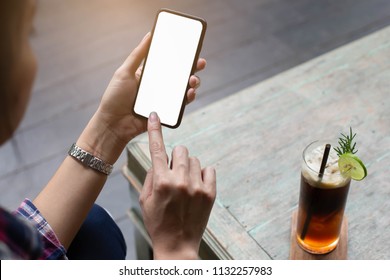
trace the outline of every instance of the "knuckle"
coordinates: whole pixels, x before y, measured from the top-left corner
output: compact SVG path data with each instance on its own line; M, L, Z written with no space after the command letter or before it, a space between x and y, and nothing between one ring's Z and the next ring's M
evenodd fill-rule
M139 199L139 203L141 206L141 208L144 204L144 200L145 202L144 196L140 195Z
M173 152L174 153L178 155L184 155L188 154L188 150L185 146L181 145L174 147Z
M154 179L155 183L155 190L160 192L164 192L168 190L170 188L171 184L170 180L166 177L168 176L164 176L157 174Z
M216 193L215 191L211 191L207 193L207 197L210 202L214 203L214 202L216 198Z
M144 206L146 201L146 197L145 194L141 193L141 195L140 195L138 200L141 207L142 209L143 207Z
M190 178L187 176L183 176L180 178L176 179L175 186L176 189L182 192L188 192L188 191L190 187Z
M194 197L201 198L205 197L206 195L205 191L203 190L201 186L194 186L193 195Z
M212 192L208 191L202 186L203 187L195 188L193 191L192 195L195 200L200 201L206 205L213 205L213 204L215 200L215 196Z
M205 168L207 171L214 175L216 174L215 168L210 166L209 166Z
M177 167L178 171L181 171L179 172L184 171L184 173L187 169L187 165L185 163L181 162L182 163L178 163L176 169Z
M148 169L147 172L146 176L151 176L149 175L153 174L154 170L152 166L151 168Z
M215 187L213 188L209 191L207 196L210 202L213 203L214 203L214 202L216 199L217 194L216 189Z
M161 142L157 141L153 140L155 141L151 141L150 146L150 152L155 154L156 153L162 152L163 150L163 146Z
M128 78L129 76L129 74L126 68L123 65L121 66L115 71L114 76L116 79L120 80L124 80Z
M194 157L190 157L189 159L191 164L195 166L200 166L201 164L200 165L200 160L198 158Z

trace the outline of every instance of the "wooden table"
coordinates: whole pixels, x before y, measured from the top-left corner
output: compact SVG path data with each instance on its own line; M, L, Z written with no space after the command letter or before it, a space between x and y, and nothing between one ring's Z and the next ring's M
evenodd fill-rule
M182 144L188 147L191 155L198 157L204 166L212 165L216 168L218 194L202 243L201 257L227 259L288 259L290 248L290 232L292 212L297 208L299 192L300 168L302 151L307 144L316 139L336 139L340 132L348 132L350 125L357 132L358 154L368 167L368 177L360 182L352 182L345 213L348 217L348 259L390 259L390 65L390 26L364 38L342 47L265 81L261 82L222 100L184 117L181 127L175 130L164 129L165 142L171 147ZM138 209L137 196L150 163L146 134L128 144L129 163L123 170L130 182L134 200L130 214L146 237Z

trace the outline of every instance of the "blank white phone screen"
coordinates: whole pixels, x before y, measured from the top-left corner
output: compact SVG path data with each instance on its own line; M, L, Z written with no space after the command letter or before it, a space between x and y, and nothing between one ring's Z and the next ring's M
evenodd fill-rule
M186 90L196 54L203 27L202 23L197 20L162 11L159 13L148 55L144 68L140 85L134 107L134 111L138 114L147 117L154 111L160 116L161 123L173 126L177 124Z

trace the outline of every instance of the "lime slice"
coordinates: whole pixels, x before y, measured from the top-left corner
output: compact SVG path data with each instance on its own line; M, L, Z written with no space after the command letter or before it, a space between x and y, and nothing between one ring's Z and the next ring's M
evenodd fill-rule
M351 153L345 153L347 154L343 154L339 157L338 164L340 171L343 175L348 176L355 180L359 181L364 179L367 175L367 170L362 161L355 155Z

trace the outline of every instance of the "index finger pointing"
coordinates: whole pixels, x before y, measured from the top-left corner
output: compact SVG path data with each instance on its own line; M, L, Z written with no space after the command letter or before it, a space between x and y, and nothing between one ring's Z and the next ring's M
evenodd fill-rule
M152 164L154 170L168 169L167 161L168 161L164 143L162 134L161 125L158 115L154 112L152 112L149 117L148 124L149 148L151 156Z

